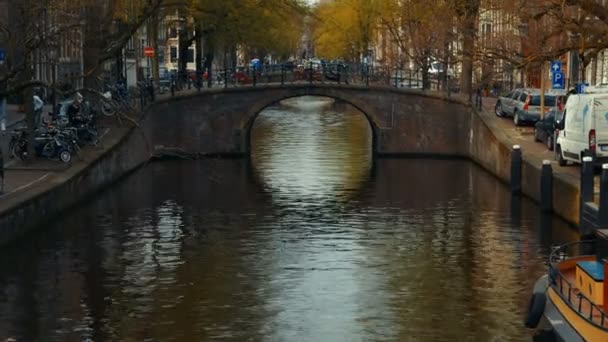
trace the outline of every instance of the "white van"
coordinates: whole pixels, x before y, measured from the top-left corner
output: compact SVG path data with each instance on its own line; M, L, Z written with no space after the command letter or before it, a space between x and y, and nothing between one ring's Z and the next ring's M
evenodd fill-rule
M565 108L563 119L557 123L559 134L557 139L556 152L559 163L563 167L569 161L581 163L584 156L589 156L593 158L594 164L600 164L608 162L608 88L600 87L588 87L583 94L574 94L569 96Z

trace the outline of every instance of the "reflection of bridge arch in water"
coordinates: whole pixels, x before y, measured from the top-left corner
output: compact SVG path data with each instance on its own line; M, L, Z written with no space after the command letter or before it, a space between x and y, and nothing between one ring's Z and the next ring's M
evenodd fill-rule
M286 94L281 97L272 99L261 105L252 107L246 114L246 121L242 126L246 132L247 151L251 152L251 131L259 115L267 109L277 105L289 106L296 109L301 110L309 109L313 110L333 103L337 103L346 104L350 106L365 117L369 124L372 137L371 141L372 145L372 151L377 151L377 137L379 126L375 117L367 113L361 104L351 100L343 96L326 94L322 91L317 94L312 90L309 94ZM308 99L305 101L298 101L303 98ZM313 102L307 102L314 98Z
M256 181L275 198L296 197L300 200L326 205L347 202L355 198L369 178L373 164L372 143L372 129L367 118L352 106L336 104L332 99L324 97L298 97L288 99L263 110L251 128L251 165Z

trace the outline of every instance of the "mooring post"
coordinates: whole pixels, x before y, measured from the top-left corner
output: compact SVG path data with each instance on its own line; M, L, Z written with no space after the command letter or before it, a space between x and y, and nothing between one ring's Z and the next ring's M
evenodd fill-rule
M513 145L513 148L511 157L511 188L512 194L517 195L521 194L521 178L522 158L521 149L519 145Z
M285 69L284 64L281 64L281 86L285 85L284 84L285 74Z
M583 158L583 162L581 168L581 175L580 179L581 183L580 189L580 197L581 203L588 202L593 200L594 186L594 177L593 170L592 157L587 156Z
M542 165L541 173L540 196L540 208L542 212L551 212L553 209L553 173L552 168L551 161L547 160L543 160Z
M608 164L602 164L602 170L600 182L600 191L599 212L599 227L605 227L608 223Z

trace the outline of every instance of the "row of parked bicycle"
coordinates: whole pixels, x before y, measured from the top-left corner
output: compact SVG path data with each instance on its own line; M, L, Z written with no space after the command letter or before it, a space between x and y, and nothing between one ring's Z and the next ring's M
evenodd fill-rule
M549 150L555 150L555 156L560 166L582 163L584 157L591 157L595 166L608 163L608 85L599 85L584 88L580 94L572 90L568 92L561 90L557 91L553 90L546 93L544 103L545 112L541 115L540 89L523 88L514 90L505 95L498 98L495 108L496 115L502 117L512 117L516 126L531 122L534 126L534 140L545 143Z
M33 139L34 146L33 150L38 158L59 160L69 164L74 156L79 156L82 146L97 146L100 142L96 121L96 114L100 113L106 116L114 115L118 111L127 111L132 109L127 93L119 86L106 86L106 91L102 94L97 111L79 92L75 94L74 98L60 102L53 110L43 117L41 99L34 97L35 108L38 107L35 117L35 135ZM24 126L13 130L8 148L12 157L22 161L26 161L31 158L28 153L30 140L28 127Z

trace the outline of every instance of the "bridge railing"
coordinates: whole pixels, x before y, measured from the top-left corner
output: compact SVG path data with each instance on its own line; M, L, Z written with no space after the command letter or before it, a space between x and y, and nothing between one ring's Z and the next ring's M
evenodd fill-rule
M298 65L297 64L277 64L250 66L242 66L231 68L217 68L202 74L194 74L186 80L188 87L222 87L227 88L264 85L270 84L279 85L301 83L358 85L369 86L388 86L396 88L423 90L440 90L454 92L458 90L453 86L458 82L444 75L429 73L425 79L422 72L409 69L373 66L369 64L335 63L310 63ZM179 89L186 88L183 81Z

